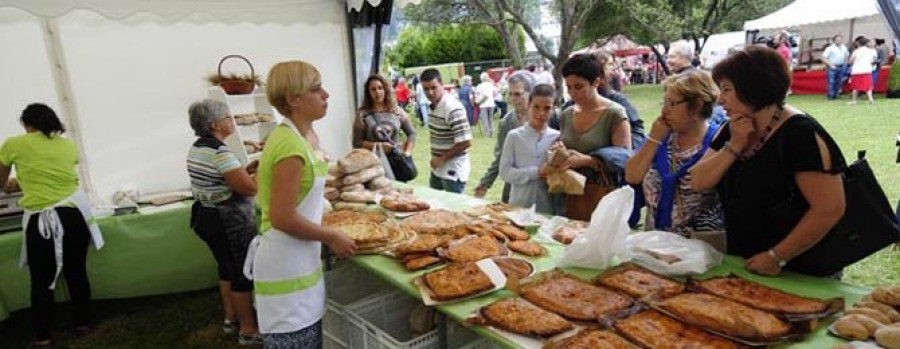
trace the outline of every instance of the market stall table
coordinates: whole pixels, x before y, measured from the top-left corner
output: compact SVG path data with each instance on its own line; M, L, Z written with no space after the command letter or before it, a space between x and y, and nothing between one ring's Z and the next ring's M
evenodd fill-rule
M849 285L833 279L819 278L787 272L777 277L768 277L752 274L744 269L744 260L738 257L727 256L723 264L698 277L703 278L734 273L744 278L806 297L824 298L843 297L848 305L857 301L870 291L865 288ZM397 261L385 256L370 255L353 257L352 261L382 278L395 287L412 296L420 298L419 291L411 281L426 271L410 272ZM436 308L456 321L463 321L482 307L500 299L509 297L513 295L510 291L502 290L486 296L451 304L438 305ZM480 200L455 194L417 187L416 195L448 209L460 211L468 207L485 203ZM831 348L834 344L845 342L827 334L826 327L833 319L828 319L819 325L816 331L806 336L803 342L785 344L778 347L805 348ZM525 258L532 262L538 271L554 269L556 260L560 258L564 252L565 246L558 244L545 244L549 252L547 256L540 258ZM506 347L516 347L513 343L482 327L476 326L471 328L481 335L489 338ZM565 271L586 279L592 278L602 271L596 270L573 268L566 268Z
M215 262L205 243L195 235L189 226L190 202L172 204L165 209L146 208L148 213L103 218L98 221L107 244L99 252L90 245L87 261L87 267L92 289L92 299L126 298L183 292L214 287L218 280ZM29 307L30 276L27 270L18 268L23 234L19 231L0 234L0 321L6 319L11 312ZM57 302L67 300L64 280L61 276L56 291Z

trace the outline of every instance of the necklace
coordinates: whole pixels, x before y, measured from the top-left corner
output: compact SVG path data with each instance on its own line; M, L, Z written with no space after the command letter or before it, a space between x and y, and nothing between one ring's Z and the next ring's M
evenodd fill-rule
M777 125L781 118L781 115L783 111L783 107L779 105L778 108L770 120L765 129L765 131L760 137L758 142L753 148L750 153L745 159L754 156L764 146L767 139L771 134L775 125Z

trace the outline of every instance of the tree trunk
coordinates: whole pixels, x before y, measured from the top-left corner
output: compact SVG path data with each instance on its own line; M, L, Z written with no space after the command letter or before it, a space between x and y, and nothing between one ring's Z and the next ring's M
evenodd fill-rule
M523 66L523 58L518 45L517 35L515 35L515 32L511 33L505 22L502 22L493 26L499 33L504 44L505 45L507 57L512 60L511 65L516 69L521 69Z
M671 74L670 70L666 63L664 55L658 51L654 44L653 46L652 44L651 49L657 58L657 63L661 65L664 71L667 76Z

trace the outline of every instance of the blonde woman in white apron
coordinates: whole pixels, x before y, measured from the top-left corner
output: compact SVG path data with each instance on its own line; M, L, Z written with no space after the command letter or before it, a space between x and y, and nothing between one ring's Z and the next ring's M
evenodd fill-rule
M86 262L88 247L91 241L98 250L103 246L103 239L91 213L90 205L84 193L80 188L76 168L78 161L78 151L74 142L60 136L66 131L52 109L43 104L31 104L22 112L21 121L27 134L8 138L0 148L0 183L5 185L11 170L15 167L19 184L24 195L18 204L26 210L23 219L24 233L20 266L28 265L31 281L31 302L35 332L35 337L31 347L50 347L55 282L61 274L65 278L73 309L74 327L76 334L85 334L89 331L91 286L87 275Z
M354 255L356 247L352 240L336 229L324 228L320 224L323 211L324 187L327 164L318 151L318 137L312 127L313 122L326 116L328 94L322 86L320 74L314 66L302 61L289 61L276 64L270 71L267 80L267 99L286 119L268 137L258 168L258 202L262 210L260 235L251 246L245 270L254 280L260 332L265 335L265 348L322 348L321 319L324 313L326 295L320 254L323 241L339 257L344 258Z

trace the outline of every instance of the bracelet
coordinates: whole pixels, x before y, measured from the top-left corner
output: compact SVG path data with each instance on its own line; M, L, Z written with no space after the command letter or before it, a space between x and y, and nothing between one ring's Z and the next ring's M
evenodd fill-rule
M784 267L787 263L787 261L781 258L774 249L774 248L768 250L768 253L770 256L776 263L779 267Z
M740 153L736 151L735 151L733 147L731 147L730 141L729 141L724 144L723 149L725 149L732 154L738 159L741 159L742 157Z
M649 141L658 145L662 145L662 142L653 138L649 136L648 136L645 138Z

